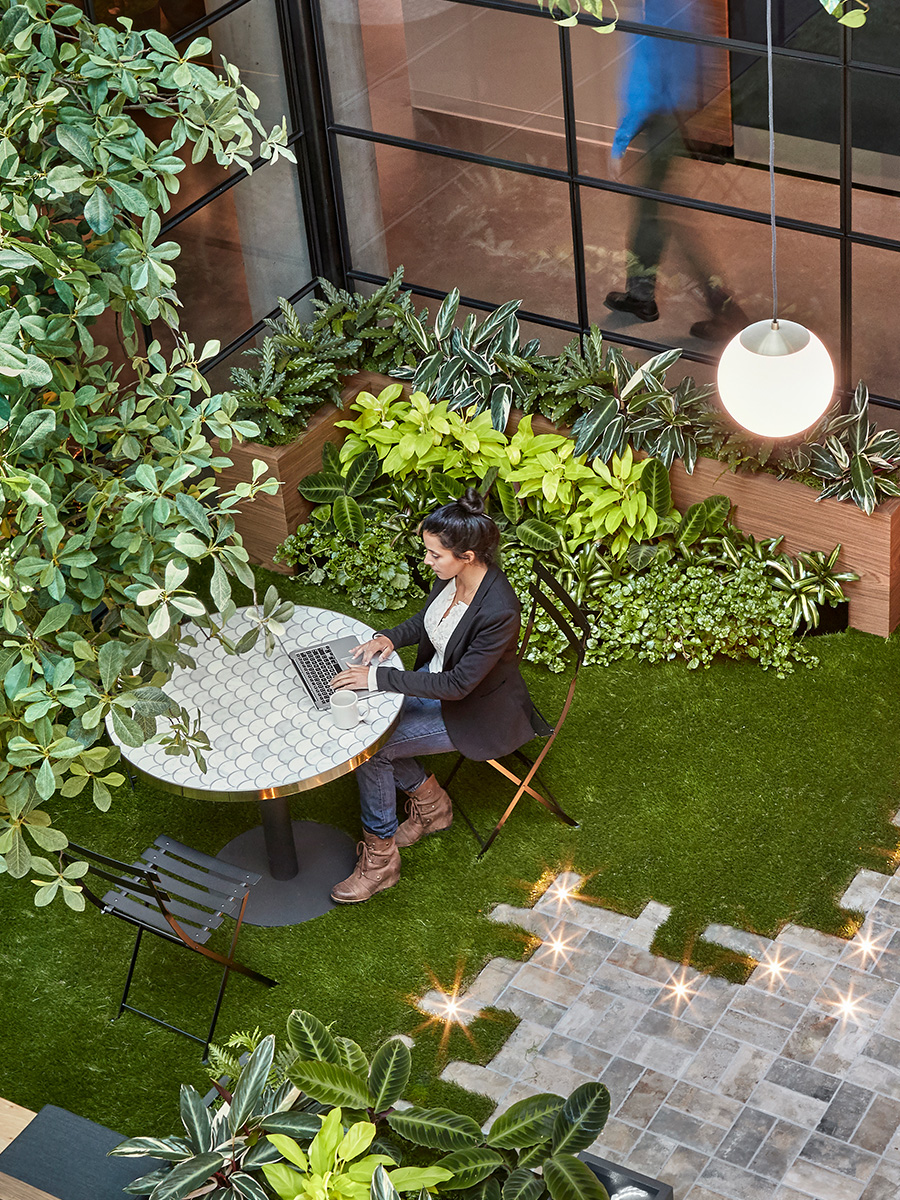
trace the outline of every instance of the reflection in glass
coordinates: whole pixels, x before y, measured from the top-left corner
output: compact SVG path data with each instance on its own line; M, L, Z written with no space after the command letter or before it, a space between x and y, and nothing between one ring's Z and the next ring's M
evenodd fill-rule
M223 347L275 307L278 297L293 295L311 278L296 167L284 161L261 168L172 229L167 236L181 245L183 251L174 264L178 277L178 292L184 306L182 324L192 341L201 346L206 339L218 339Z
M566 163L557 30L547 20L437 0L331 0L322 7L335 120L345 124L492 156L564 168Z
M863 379L873 393L897 397L900 374L900 346L896 334L896 299L900 274L900 253L879 248L857 245L853 249L853 347L852 380Z
M682 228L672 237L662 258L655 286L659 317L652 325L627 312L608 312L603 303L609 289L618 287L626 272L627 239L631 218L627 197L593 189L581 190L590 315L604 329L705 353L714 353L728 339L700 340L690 330L709 316L706 298L691 262L687 261L682 250L702 239L708 257L718 266L718 283L745 312L748 323L771 315L770 234L768 225L663 204L662 222ZM778 239L779 311L785 318L802 323L823 339L834 361L840 360L840 278L838 241L781 228Z
M349 193L347 217L353 268L382 275L404 263L407 281L448 291L457 285L462 293L493 304L520 297L524 308L566 320L575 320L574 267L568 191L566 184L389 146L375 147L378 191ZM346 155L354 150L352 139L341 139L339 148L342 171ZM386 260L387 272L377 265Z

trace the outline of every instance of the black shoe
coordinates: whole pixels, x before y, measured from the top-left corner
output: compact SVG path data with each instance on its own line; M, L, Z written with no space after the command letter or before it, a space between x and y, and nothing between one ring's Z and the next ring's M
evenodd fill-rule
M690 329L690 335L698 339L713 342L722 342L730 340L743 330L750 322L744 310L730 297L726 296L724 300L718 303L710 302L714 312L711 317L694 323Z
M630 314L645 322L653 322L659 318L659 311L656 303L653 298L642 299L627 291L610 291L604 301L605 306L612 310Z

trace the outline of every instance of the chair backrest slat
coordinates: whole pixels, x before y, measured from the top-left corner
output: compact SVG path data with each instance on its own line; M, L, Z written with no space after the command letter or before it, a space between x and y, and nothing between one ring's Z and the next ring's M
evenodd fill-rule
M114 891L106 894L103 898L104 908L111 914L160 933L174 941L181 941L158 907L142 903L139 898L125 893ZM197 915L196 911L187 915L175 911L185 906L173 905L166 905L166 910L173 916L177 916L186 933L195 941L202 944L208 940L211 930L201 925L194 925Z
M523 654L531 635L537 607L541 608L566 638L577 659L579 669L585 657L587 641L591 631L589 623L580 608L565 591L560 583L535 559L533 563L534 577L528 586L532 600L531 613L520 650Z
M185 881L176 879L161 871L159 875L160 884L166 891L168 895L199 906L215 909L233 917L238 911L243 897L243 891L234 898L220 894L212 893L207 890L195 887Z
M253 886L260 881L262 875L224 861L185 845L166 835L159 835L154 842L154 847L168 855L173 855L191 865L203 867L223 880L234 881L247 887ZM230 887L222 887L223 891L230 892Z
M160 872L164 871L174 877L208 890L213 905L217 905L220 900L232 900L241 898L247 890L246 885L234 880L225 880L204 870L188 865L157 849L151 847L143 852L142 859Z

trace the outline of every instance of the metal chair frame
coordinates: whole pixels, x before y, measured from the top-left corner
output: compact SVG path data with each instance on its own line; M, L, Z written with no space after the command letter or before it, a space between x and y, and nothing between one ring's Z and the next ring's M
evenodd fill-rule
M203 1062L207 1059L229 976L234 971L272 988L278 982L233 958L251 888L262 876L240 869L162 835L141 854L141 861L129 865L70 842L60 855L64 864L83 860L89 862L89 874L114 886L100 898L82 879L83 896L102 913L108 913L136 927L137 934L116 1019L127 1009L204 1046ZM211 1022L205 1038L172 1024L127 1002L144 932L185 947L224 967ZM227 956L204 945L226 915L235 919L235 928Z
M580 669L584 661L590 627L581 609L567 594L559 583L536 559L533 564L534 576L529 585L531 604L529 616L517 651L517 661L522 662L534 629L539 607L553 621L564 635L575 655L575 665L561 713L552 727L535 706L537 714L547 727L549 736L537 757L532 759L519 749L508 757L514 757L528 769L522 777L498 760L487 760L492 767L517 786L512 800L487 838L483 838L460 803L454 799L454 805L473 833L481 848L476 858L483 857L516 807L522 796L527 793L564 824L577 829L579 823L564 811L551 791L537 777L538 770L561 729L571 706ZM444 785L445 789L449 788L465 758L460 752ZM531 785L533 781L541 782L544 795Z

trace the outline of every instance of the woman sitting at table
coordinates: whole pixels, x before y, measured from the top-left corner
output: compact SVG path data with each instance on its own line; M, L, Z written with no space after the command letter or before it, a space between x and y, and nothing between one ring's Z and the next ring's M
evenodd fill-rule
M330 893L337 903L359 903L396 884L400 874L399 848L410 846L424 836L446 829L453 823L451 799L432 774L428 775L413 755L460 750L467 758L482 761L510 754L535 736L532 720L533 706L516 660L521 610L516 594L494 560L499 542L499 528L484 512L483 497L470 487L462 498L427 516L420 526L427 564L438 577L425 605L416 615L362 644L356 651L362 662L332 679L332 686L398 692L406 696L397 725L386 743L357 769L363 831L360 856L353 873ZM413 671L381 665L395 648L418 643L418 653ZM396 789L408 794L407 819L398 827Z

